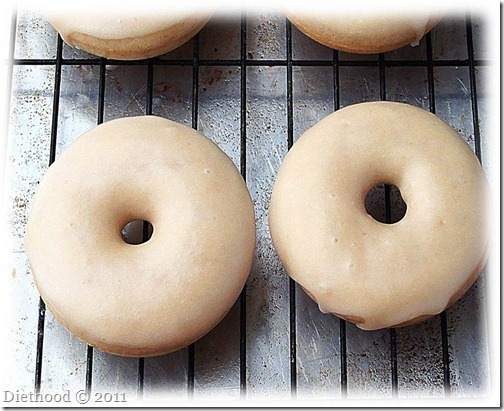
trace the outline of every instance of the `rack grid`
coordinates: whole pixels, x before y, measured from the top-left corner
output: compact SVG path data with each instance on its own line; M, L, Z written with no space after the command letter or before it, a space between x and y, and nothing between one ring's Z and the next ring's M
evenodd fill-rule
M296 59L293 55L293 28L288 20L285 21L285 58L273 59L253 59L247 53L247 38L249 33L248 18L244 13L240 20L239 59L200 59L201 33L193 39L192 58L174 59L155 58L137 61L119 61L93 57L89 58L64 58L64 43L58 35L55 58L14 58L14 48L12 53L14 67L39 66L54 66L53 97L51 115L50 144L48 166L57 158L62 71L64 67L93 66L99 69L96 125L104 121L108 66L141 66L146 68L146 93L144 114L153 114L156 68L164 66L185 67L191 69L190 121L193 128L198 130L199 120L199 98L201 90L200 77L202 67L236 67L239 71L239 94L236 102L239 106L239 167L241 174L246 181L250 176L247 151L250 147L248 123L250 95L247 75L250 68L285 68L285 80L286 148L290 148L295 142L295 101L294 71L304 67L332 69L332 81L333 109L337 110L342 107L341 69L345 67L369 67L378 69L379 100L387 100L387 68L419 67L427 71L428 110L436 114L435 69L447 67L467 68L469 75L468 99L470 100L475 154L482 161L476 72L478 68L493 63L483 59L475 59L475 48L473 38L473 25L469 13L465 17L465 30L467 53L467 59L434 59L433 54L433 41L431 32L425 36L425 59L388 59L386 54L380 54L377 59L353 59L337 51L332 51L332 59ZM302 292L292 279L285 277L288 305L288 349L289 377L285 383L292 399L297 397L302 366L299 361L298 340L300 331L297 317ZM242 292L236 307L239 319L238 389L240 398L247 398L249 389L256 384L257 380L250 381L247 364L250 360L248 325L249 300L255 298L250 293L250 280ZM337 319L335 333L335 342L338 346L339 378L339 393L335 392L335 398L346 398L349 394L348 348L347 343L349 325L343 319ZM433 320L441 336L442 370L442 395L449 397L452 393L453 377L451 373L450 333L446 311ZM46 325L46 310L44 302L40 298L38 310L34 384L36 393L43 390L44 340ZM396 328L388 330L389 350L390 396L397 397L400 391L398 356L400 352ZM195 398L195 358L198 354L197 344L193 344L187 348L186 390L188 399ZM86 350L84 387L90 393L94 388L93 370L95 349L87 345ZM141 398L145 395L146 374L146 359L140 358L137 365L136 397ZM393 204L390 187L384 186L383 193L386 220L390 222ZM16 35L16 28L14 24L13 39Z

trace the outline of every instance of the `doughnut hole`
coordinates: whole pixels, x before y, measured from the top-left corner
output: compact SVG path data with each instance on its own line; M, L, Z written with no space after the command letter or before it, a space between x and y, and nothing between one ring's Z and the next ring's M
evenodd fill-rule
M153 226L149 221L138 219L129 222L122 228L121 233L122 238L125 243L132 245L139 245L145 243L151 239L153 232Z
M387 185L383 183L380 183L371 188L366 195L364 202L366 212L378 222L386 224L393 224L398 222L403 219L407 210L407 206L403 199L400 191L398 187L394 185ZM387 201L390 205L390 212L387 212Z

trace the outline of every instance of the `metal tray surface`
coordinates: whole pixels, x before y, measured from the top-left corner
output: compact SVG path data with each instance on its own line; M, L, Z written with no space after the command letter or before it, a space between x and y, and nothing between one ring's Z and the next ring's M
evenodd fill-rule
M272 245L267 225L268 207L275 176L289 147L305 130L336 109L364 101L386 100L404 102L433 111L457 130L480 157L486 172L485 155L490 140L486 132L487 66L480 19L462 15L445 19L418 45L379 55L361 56L335 52L314 42L289 24L283 15L264 12L250 13L242 18L213 18L195 39L162 57L140 62L109 62L63 44L53 29L35 13L21 9L17 14L7 164L10 237L13 310L9 336L14 348L7 361L11 371L11 390L57 393L65 390L122 393L130 399L279 399L399 398L480 397L488 394L489 363L483 274L467 294L445 313L418 325L395 330L363 331L333 316L321 314L316 304L286 276ZM242 295L221 325L190 347L168 355L143 359L122 358L92 349L65 330L40 303L23 247L23 236L34 193L47 168L75 138L101 121L151 112L194 127L218 144L242 172L253 199L257 226L256 252L252 272ZM385 214L385 188L375 191L371 204L377 214ZM392 213L396 211L397 195L391 194Z

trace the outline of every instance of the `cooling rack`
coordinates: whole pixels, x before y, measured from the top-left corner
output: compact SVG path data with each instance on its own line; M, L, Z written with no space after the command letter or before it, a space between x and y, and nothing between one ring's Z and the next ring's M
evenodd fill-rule
M464 298L448 311L424 323L406 328L366 332L338 318L321 314L316 306L293 281L288 279L272 247L267 226L267 211L274 178L285 154L302 132L336 109L361 101L386 100L406 102L436 113L460 133L485 166L485 152L488 148L486 101L487 66L491 63L481 39L484 21L469 14L445 18L419 45L379 55L361 56L332 51L305 37L280 14L250 13L234 18L215 18L192 41L165 56L141 61L116 61L95 57L67 47L51 28L31 11L19 10L14 25L13 70L8 157L10 218L13 241L12 259L13 295L16 301L11 337L17 347L12 357L14 388L43 392L74 390L126 393L128 400L215 398L282 399L401 398L478 397L488 395L489 363L483 274ZM154 358L128 359L105 354L74 338L53 318L36 292L22 245L24 228L36 187L48 166L83 131L115 117L154 113L192 126L216 142L235 162L251 192L256 213L257 247L251 275L235 306L221 324L201 340L175 353ZM372 208L388 222L397 210L397 198L387 185L375 190Z

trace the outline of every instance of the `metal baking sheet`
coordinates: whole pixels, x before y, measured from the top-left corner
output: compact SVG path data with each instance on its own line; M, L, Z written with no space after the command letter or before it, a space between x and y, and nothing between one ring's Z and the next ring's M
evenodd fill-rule
M288 149L289 125L286 20L280 13L257 12L248 14L246 24L246 58L253 61L269 60L270 64L247 65L245 79L245 156L241 158L241 106L242 66L240 61L242 29L240 19L214 17L198 36L200 60L223 60L223 64L200 65L197 71L197 128L221 147L240 169L244 160L244 175L255 206L257 230L256 255L246 290L246 316L241 319L239 301L221 324L194 345L194 399L239 399L244 391L240 386L240 321L246 323L246 399L288 399L292 397L291 346L291 321L289 280L273 248L268 229L268 209L273 182ZM33 64L15 64L13 70L6 171L10 244L11 293L14 303L9 334L12 350L7 357L11 377L9 390L34 391L37 347L38 297L23 248L24 231L35 191L49 164L51 129L57 127L56 158L79 135L97 124L99 108L100 64L63 64L57 124L53 124L56 65L49 62L57 56L57 33L34 12L19 9L15 37L15 60L40 60ZM367 332L346 323L347 388L342 390L340 320L320 313L315 303L297 286L295 290L295 394L298 399L393 398L390 330ZM469 292L446 313L451 397L482 397L489 393L489 363L483 274ZM437 115L449 123L475 150L471 79L468 63L443 65L444 60L468 60L468 46L465 16L443 20L431 33L433 59L442 63L433 66L434 96ZM398 329L395 335L397 355L397 395L401 397L439 398L447 395L444 385L441 321L439 316L419 325ZM326 61L325 65L292 65L292 121L294 142L305 130L335 110L333 51L318 44L292 27L292 59ZM86 388L87 346L69 333L47 311L45 319L40 388L45 394ZM152 113L192 126L194 119L193 105L194 69L191 64L153 64ZM106 65L103 120L145 114L148 96L147 64ZM143 399L148 400L188 399L188 348L174 353L144 360ZM377 64L339 66L339 106L381 99L379 57L338 53L340 61L371 61ZM129 400L137 399L139 360L119 357L93 350L91 392L124 392ZM428 68L426 64L385 66L386 99L404 102L429 110ZM488 92L486 66L476 66L475 75L483 164L490 145L486 127ZM413 61L426 60L427 46L425 37L417 48L408 47L384 54L384 60ZM482 20L473 19L474 57L481 60L490 58L480 39ZM193 40L160 59L193 61L195 48ZM63 45L63 59L94 59L86 53Z

